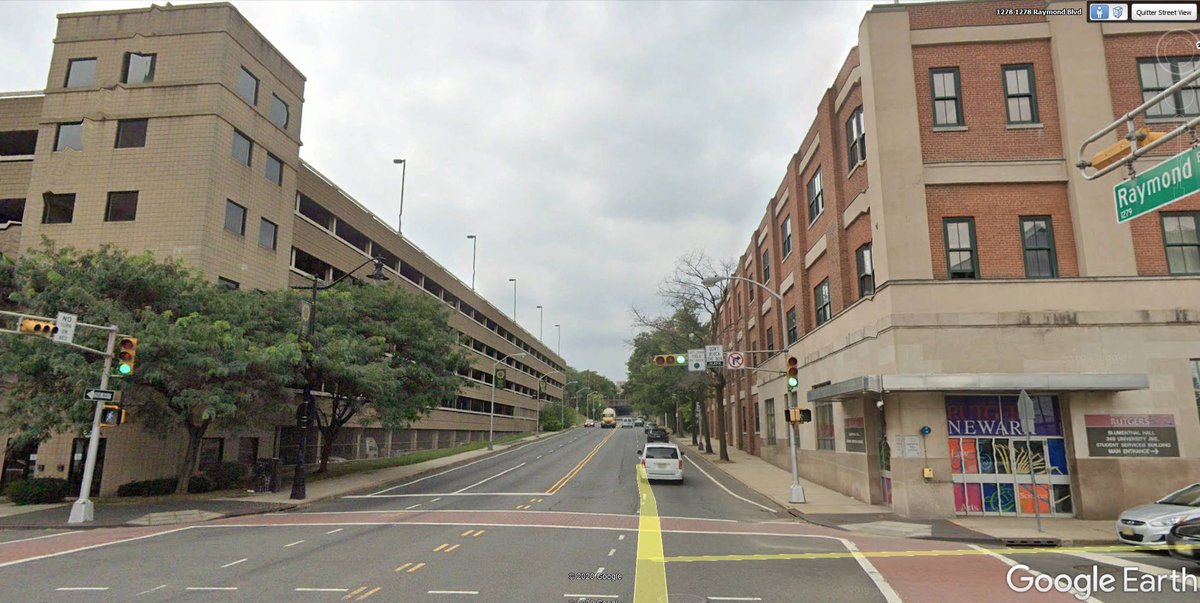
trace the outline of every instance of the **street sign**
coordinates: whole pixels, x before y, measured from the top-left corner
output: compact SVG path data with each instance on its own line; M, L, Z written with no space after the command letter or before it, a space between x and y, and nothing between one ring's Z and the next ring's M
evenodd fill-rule
M705 349L706 364L708 368L720 368L725 365L725 360L723 346L719 345L707 345Z
M1192 148L1184 151L1166 160L1132 179L1121 182L1114 186L1114 194L1118 223L1125 223L1137 217L1155 210L1200 190L1200 150Z
M59 312L56 318L56 325L58 329L52 337L55 342L62 343L72 343L78 317L74 314Z
M114 401L116 392L112 390L96 389L89 389L85 391L84 396L86 400L93 401L101 401L110 402Z
M1021 424L1022 430L1026 435L1031 435L1034 430L1034 421L1035 413L1034 404L1030 396L1022 389L1018 401L1018 413Z
M740 369L744 367L745 363L745 358L741 352L729 352L725 358L725 367L731 369Z
M689 372L696 372L703 371L706 364L705 349L688 349L688 366Z

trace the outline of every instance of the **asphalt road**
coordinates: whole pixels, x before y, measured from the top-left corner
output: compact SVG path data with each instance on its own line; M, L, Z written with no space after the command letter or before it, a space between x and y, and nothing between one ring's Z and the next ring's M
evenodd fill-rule
M229 519L192 526L87 531L20 542L0 542L0 601L375 601L576 602L697 603L713 601L887 601L956 598L984 600L1076 601L1070 594L1012 593L1003 583L1010 563L1022 562L1048 574L1060 565L1089 563L1065 553L998 558L963 545L863 536L799 523L695 454L687 455L684 484L646 483L639 479L636 451L645 442L642 429L575 429L434 474L292 512ZM1185 600L1169 594L1135 597L1139 600Z

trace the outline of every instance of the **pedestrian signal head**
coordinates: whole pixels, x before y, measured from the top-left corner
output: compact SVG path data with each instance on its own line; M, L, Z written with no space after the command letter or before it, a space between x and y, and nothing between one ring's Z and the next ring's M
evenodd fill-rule
M102 427L112 427L125 423L125 411L120 405L110 404L106 404L102 407L101 414L101 418L100 423Z

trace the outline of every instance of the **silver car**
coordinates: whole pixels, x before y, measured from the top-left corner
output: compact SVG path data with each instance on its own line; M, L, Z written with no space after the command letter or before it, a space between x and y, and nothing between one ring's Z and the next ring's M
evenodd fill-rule
M1124 543L1136 545L1166 545L1166 535L1174 525L1192 518L1200 518L1200 483L1196 483L1179 490L1151 504L1141 505L1124 511L1119 517L1115 526L1118 539Z

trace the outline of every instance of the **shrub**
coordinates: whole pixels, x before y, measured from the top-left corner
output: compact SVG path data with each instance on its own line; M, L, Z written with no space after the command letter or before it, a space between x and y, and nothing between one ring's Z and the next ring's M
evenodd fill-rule
M6 489L9 500L18 505L59 503L67 496L68 484L66 480L57 478L35 478L10 483Z
M189 481L188 486L188 493L195 494L204 493L213 490L213 481L204 475L193 475Z
M247 473L247 467L239 463L227 462L223 462L205 471L204 474L211 482L212 490L223 490L237 488L244 484Z
M118 487L117 492L117 496L121 497L136 496L151 496L168 495L174 493L177 485L177 478L161 478L151 480L135 481L124 484Z

